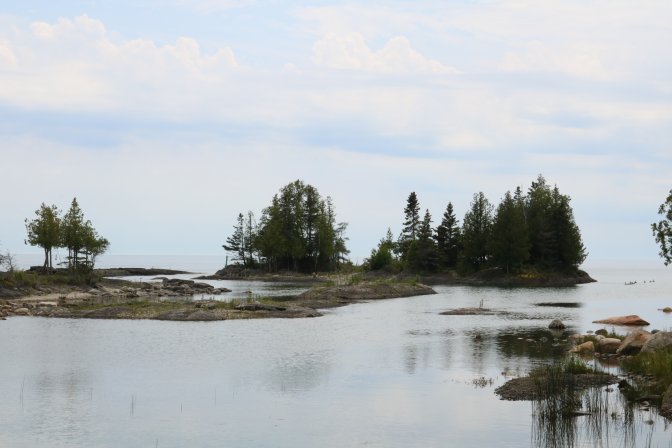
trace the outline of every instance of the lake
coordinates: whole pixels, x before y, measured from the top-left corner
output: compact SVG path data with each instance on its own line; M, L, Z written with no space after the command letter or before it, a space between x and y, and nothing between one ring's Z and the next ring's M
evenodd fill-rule
M603 447L672 446L672 427L655 412L624 407L618 391L597 390L610 405L609 417L596 424L595 419L579 417L559 434L541 425L531 403L500 401L493 390L510 378L562 356L562 347L556 347L546 325L557 317L570 326L565 335L602 328L591 320L622 314L638 314L660 329L672 329L672 317L657 310L672 305L672 271L656 265L612 265L586 268L598 283L558 289L510 289L436 286L437 295L362 303L324 311L321 318L206 322L113 321L13 317L0 323L0 446L12 448L35 447L328 447L599 446ZM485 307L510 312L502 316L441 316L439 312L453 308L478 306L482 302ZM269 286L255 282L215 282L239 292L267 293ZM574 302L574 308L534 305L541 302ZM292 290L292 285L281 285L283 293Z

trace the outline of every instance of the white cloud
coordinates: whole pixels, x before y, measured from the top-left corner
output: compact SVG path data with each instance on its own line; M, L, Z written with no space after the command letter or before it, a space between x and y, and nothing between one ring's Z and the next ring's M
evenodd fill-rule
M398 36L391 39L378 51L371 50L360 33L350 33L346 35L337 35L331 32L314 44L313 51L316 64L336 69L355 70L385 74L455 74L460 73L456 69L442 64L437 60L428 58L413 49L408 39L403 36Z
M14 53L7 44L0 45L0 61L5 60L13 65L14 71L0 73L0 99L23 107L80 110L166 110L166 106L187 109L194 106L194 91L204 92L213 86L216 94L225 83L226 76L240 67L231 48L223 47L210 54L203 54L194 38L179 37L173 45L158 46L153 42L145 39L125 40L113 39L102 22L83 15L72 19L61 18L54 24L36 22L30 25L30 33L21 33L18 37L11 36L19 42Z
M552 48L540 41L532 41L523 46L522 50L507 52L504 56L504 60L500 66L504 71L521 72L540 72L557 73L600 80L608 80L614 77L603 65L602 59L607 50L592 45L584 44L563 45L558 48Z

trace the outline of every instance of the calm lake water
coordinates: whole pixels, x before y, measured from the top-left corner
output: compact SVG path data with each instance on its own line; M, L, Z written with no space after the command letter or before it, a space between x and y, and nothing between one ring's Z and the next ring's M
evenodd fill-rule
M559 434L541 425L531 403L499 401L493 390L512 376L563 355L546 328L552 318L559 318L572 327L567 333L601 328L590 321L618 314L638 314L653 323L651 328L671 329L672 317L657 310L672 305L672 271L652 265L624 268L609 266L587 269L599 283L563 289L504 289L437 286L437 295L356 304L327 311L321 318L207 322L104 321L14 317L0 323L0 447L339 447L594 446L607 447L672 446L672 427L654 411L622 408L619 392L598 391L615 414L596 424L595 419L579 417ZM505 316L440 316L440 310L477 305L482 301L485 307L511 312ZM260 292L269 285L254 283L216 282L239 291ZM577 308L535 306L540 302L577 302ZM625 286L625 282L637 280L637 285Z

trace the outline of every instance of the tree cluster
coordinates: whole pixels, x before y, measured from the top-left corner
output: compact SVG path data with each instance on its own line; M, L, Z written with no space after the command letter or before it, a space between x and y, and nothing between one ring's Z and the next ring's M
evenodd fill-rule
M664 203L660 205L658 212L663 218L659 221L651 224L651 228L656 242L660 248L659 254L666 266L672 263L672 188Z
M367 264L370 269L378 269L395 264L415 272L433 272L454 269L471 272L490 267L502 268L508 272L530 265L546 269L574 270L585 260L586 256L579 229L574 220L569 196L561 194L557 187L551 188L540 174L525 194L519 186L513 194L508 190L496 209L481 192L475 193L461 226L449 201L439 226L433 229L431 215L428 209L421 220L419 202L415 191L409 195L404 212L403 228L397 240L392 242L391 230L372 252Z
M348 223L337 223L334 207L330 197L322 198L316 188L297 180L285 186L273 197L269 206L263 210L260 219L256 223L253 213L239 214L232 235L227 238L224 249L234 255L234 260L247 267L254 266L262 266L272 271L283 270L292 270L300 272L330 271L336 268L344 261L347 254L345 231Z
M54 205L48 206L43 203L39 209L35 211L36 217L32 220L25 219L27 234L26 244L43 248L45 257L43 266L45 271L53 269L53 261L52 252L54 248L64 248L68 249L67 262L68 268L72 271L89 270L94 268L96 257L107 251L110 242L105 238L101 237L94 228L90 220L86 220L76 198L74 198L68 211L62 217L58 208Z

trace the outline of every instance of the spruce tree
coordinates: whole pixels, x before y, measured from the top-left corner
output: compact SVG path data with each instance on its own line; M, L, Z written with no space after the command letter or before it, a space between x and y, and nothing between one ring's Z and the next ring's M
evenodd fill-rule
M441 223L436 229L436 239L439 265L443 267L454 268L457 264L460 251L460 244L461 235L459 223L454 213L452 203L449 202L444 213Z
M524 209L522 201L514 199L508 190L497 209L492 228L492 236L491 245L493 261L496 265L505 269L508 274L512 268L520 267L529 257L529 248L527 228L525 221Z
M239 213L236 224L234 226L234 230L231 236L226 239L226 243L222 246L226 251L234 254L233 261L240 261L245 265L246 258L245 257L247 247L245 241L245 228L244 217L242 213Z
M466 268L476 270L483 268L490 257L490 239L491 233L493 208L485 196L483 192L474 194L469 210L465 215L463 222L462 240L463 244L463 260Z
M408 262L408 255L412 244L417 240L420 227L420 219L419 212L420 208L417 196L415 192L411 192L408 197L406 206L404 209L404 218L403 227L398 242L398 249L401 259Z

